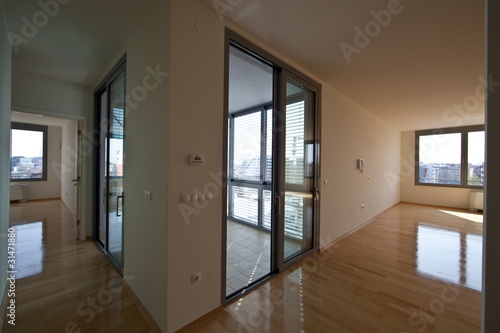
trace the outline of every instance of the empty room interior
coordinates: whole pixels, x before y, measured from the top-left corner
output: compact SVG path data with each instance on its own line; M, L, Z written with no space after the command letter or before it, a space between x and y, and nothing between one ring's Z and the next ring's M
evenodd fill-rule
M490 1L332 0L303 1L295 0L150 0L138 1L0 0L0 255L1 305L0 332L496 332L500 324L496 309L500 301L499 238L499 138L494 128L500 125L500 74L499 25L500 5Z

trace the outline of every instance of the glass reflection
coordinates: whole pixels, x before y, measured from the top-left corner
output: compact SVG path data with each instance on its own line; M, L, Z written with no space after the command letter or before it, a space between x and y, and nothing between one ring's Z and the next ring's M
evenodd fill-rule
M13 226L16 231L16 243L15 247L16 251L16 268L17 272L16 277L18 279L23 278L42 273L43 271L44 243L43 222L40 221Z
M482 236L463 233L458 231L448 230L428 225L420 224L417 231L417 244L416 263L418 272L438 279L458 284L480 291L481 287L482 265Z

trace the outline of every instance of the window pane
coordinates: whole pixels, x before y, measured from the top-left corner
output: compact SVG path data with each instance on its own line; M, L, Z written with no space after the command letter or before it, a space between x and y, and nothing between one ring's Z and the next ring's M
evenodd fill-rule
M468 185L477 186L484 186L484 168L485 146L485 131L477 131L475 132L469 132L468 135Z
M231 187L232 191L233 213L233 217L256 225L258 224L258 190L253 188L244 187L236 186Z
M12 129L11 150L11 179L40 179L44 178L43 161L43 147L44 133L40 131Z
M260 181L261 174L260 170L261 142L261 112L255 112L250 114L239 116L234 118L234 134L233 175L234 179L245 180Z
M461 133L452 133L449 134L423 135L419 137L419 182L424 183L449 184L460 185L461 181Z
M304 131L305 124L304 119L304 110L305 104L303 100L299 102L286 105L286 136L285 159L285 182L288 184L295 184L302 185L304 182Z
M272 182L272 159L273 137L273 110L271 109L266 111L266 145L266 149L265 182Z
M294 238L299 240L303 240L303 231L304 219L303 214L304 210L303 199L301 196L289 195L285 195L285 236Z
M271 215L272 211L272 192L269 190L263 190L263 197L262 208L263 206L262 213L262 226L268 229L271 229L271 223L272 219Z

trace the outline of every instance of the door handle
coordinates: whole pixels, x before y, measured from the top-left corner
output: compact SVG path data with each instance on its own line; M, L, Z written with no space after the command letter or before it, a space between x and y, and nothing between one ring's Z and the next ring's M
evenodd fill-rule
M275 201L276 199L277 211L277 215L281 215L281 198L280 196L276 196Z
M121 198L122 200L122 207L123 205L124 194L122 191L122 195L118 196L117 195L117 200L116 202L117 206L116 211L116 215L117 217L121 217L123 215L119 214L119 202Z

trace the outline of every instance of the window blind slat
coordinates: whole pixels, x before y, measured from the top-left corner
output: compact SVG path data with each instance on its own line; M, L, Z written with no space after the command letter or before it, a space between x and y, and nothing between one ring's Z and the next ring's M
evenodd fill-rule
M239 116L234 118L234 141L233 164L233 179L259 181L261 176L260 165L261 133L261 112L255 112L250 114Z
M258 189L251 188L247 187L238 186L234 186L230 188L232 189L233 215L234 217L256 225L258 224Z
M290 104L286 108L286 117L285 162L285 182L288 184L293 184L302 185L304 181L304 110L305 104L303 100L299 102Z

